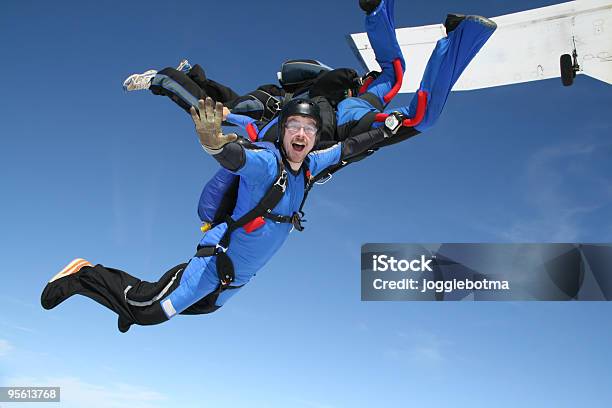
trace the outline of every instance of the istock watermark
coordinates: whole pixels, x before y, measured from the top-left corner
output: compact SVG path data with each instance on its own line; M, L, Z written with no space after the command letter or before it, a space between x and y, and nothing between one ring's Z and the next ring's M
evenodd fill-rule
M363 301L462 300L474 301L481 300L550 300L561 301L612 300L612 294L609 273L612 268L612 244L555 243L551 244L438 243L434 244L364 244L361 250L361 297Z

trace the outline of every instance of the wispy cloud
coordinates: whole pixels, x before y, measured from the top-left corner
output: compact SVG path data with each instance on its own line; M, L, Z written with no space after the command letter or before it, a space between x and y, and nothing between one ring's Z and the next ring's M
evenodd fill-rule
M2 322L2 325L11 329L21 331L32 334L38 333L38 331L32 328L24 326L8 324Z
M369 331L370 328L369 327L368 323L364 322L365 321L361 321L357 323L357 328L358 330L363 332L364 331Z
M47 377L43 378L23 377L13 377L5 380L6 385L31 386L60 386L61 403L62 407L67 408L155 408L168 406L168 400L167 396L155 390L145 387L121 383L99 384L93 384L75 377Z
M584 233L583 218L612 203L612 177L604 171L600 171L597 164L605 161L601 159L612 151L612 144L608 142L586 142L560 145L546 148L537 151L529 158L524 176L525 191L523 195L527 204L531 207L533 214L530 219L524 219L511 225L507 230L502 233L504 239L515 242L542 241L558 242L579 240Z
M311 208L324 212L336 218L349 218L354 210L354 208L352 208L342 201L333 200L325 196L323 192L316 194L312 194L312 198L308 204L312 206ZM313 190L317 188L316 185Z
M40 310L40 305L29 302L26 302L19 298L11 296L1 295L0 296L0 301L5 302L11 303L22 307L26 307L38 311Z
M11 343L6 340L2 339L0 339L0 357L2 357L9 354L14 348Z
M397 344L384 350L383 355L386 359L399 360L404 359L426 364L441 363L449 359L447 351L453 343L432 332L423 330L416 330L409 333L398 333L397 338Z
M416 359L420 361L427 362L441 362L445 360L440 348L437 346L433 346L423 346L415 347L412 351L412 356Z

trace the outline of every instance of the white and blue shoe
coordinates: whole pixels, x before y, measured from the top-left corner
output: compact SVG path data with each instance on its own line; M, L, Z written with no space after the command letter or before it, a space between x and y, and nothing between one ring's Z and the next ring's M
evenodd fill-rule
M155 70L148 70L141 74L133 74L128 77L123 83L123 87L124 91L129 91L144 90L149 89L152 80L158 72Z

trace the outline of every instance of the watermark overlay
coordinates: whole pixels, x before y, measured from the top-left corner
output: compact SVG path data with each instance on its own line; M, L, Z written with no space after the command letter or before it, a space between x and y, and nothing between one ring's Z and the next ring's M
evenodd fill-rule
M559 244L492 244L453 243L449 244L364 244L361 250L361 299L367 301L462 300L612 300L612 244L581 244L575 243Z
M60 402L60 387L41 387L16 386L12 387L0 387L0 402Z

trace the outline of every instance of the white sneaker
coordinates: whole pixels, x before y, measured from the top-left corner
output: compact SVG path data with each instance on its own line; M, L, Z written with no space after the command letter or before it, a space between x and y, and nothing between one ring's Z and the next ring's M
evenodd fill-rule
M184 59L180 61L180 62L176 69L176 70L180 71L184 73L188 73L191 69L192 67L188 60L186 59Z
M77 258L72 261L62 270L51 279L49 283L53 282L58 279L77 273L81 269L86 266L93 267L91 263L84 259L80 258Z
M128 91L142 90L149 89L152 80L158 72L155 70L149 70L141 74L133 74L128 77L123 83L123 90Z

